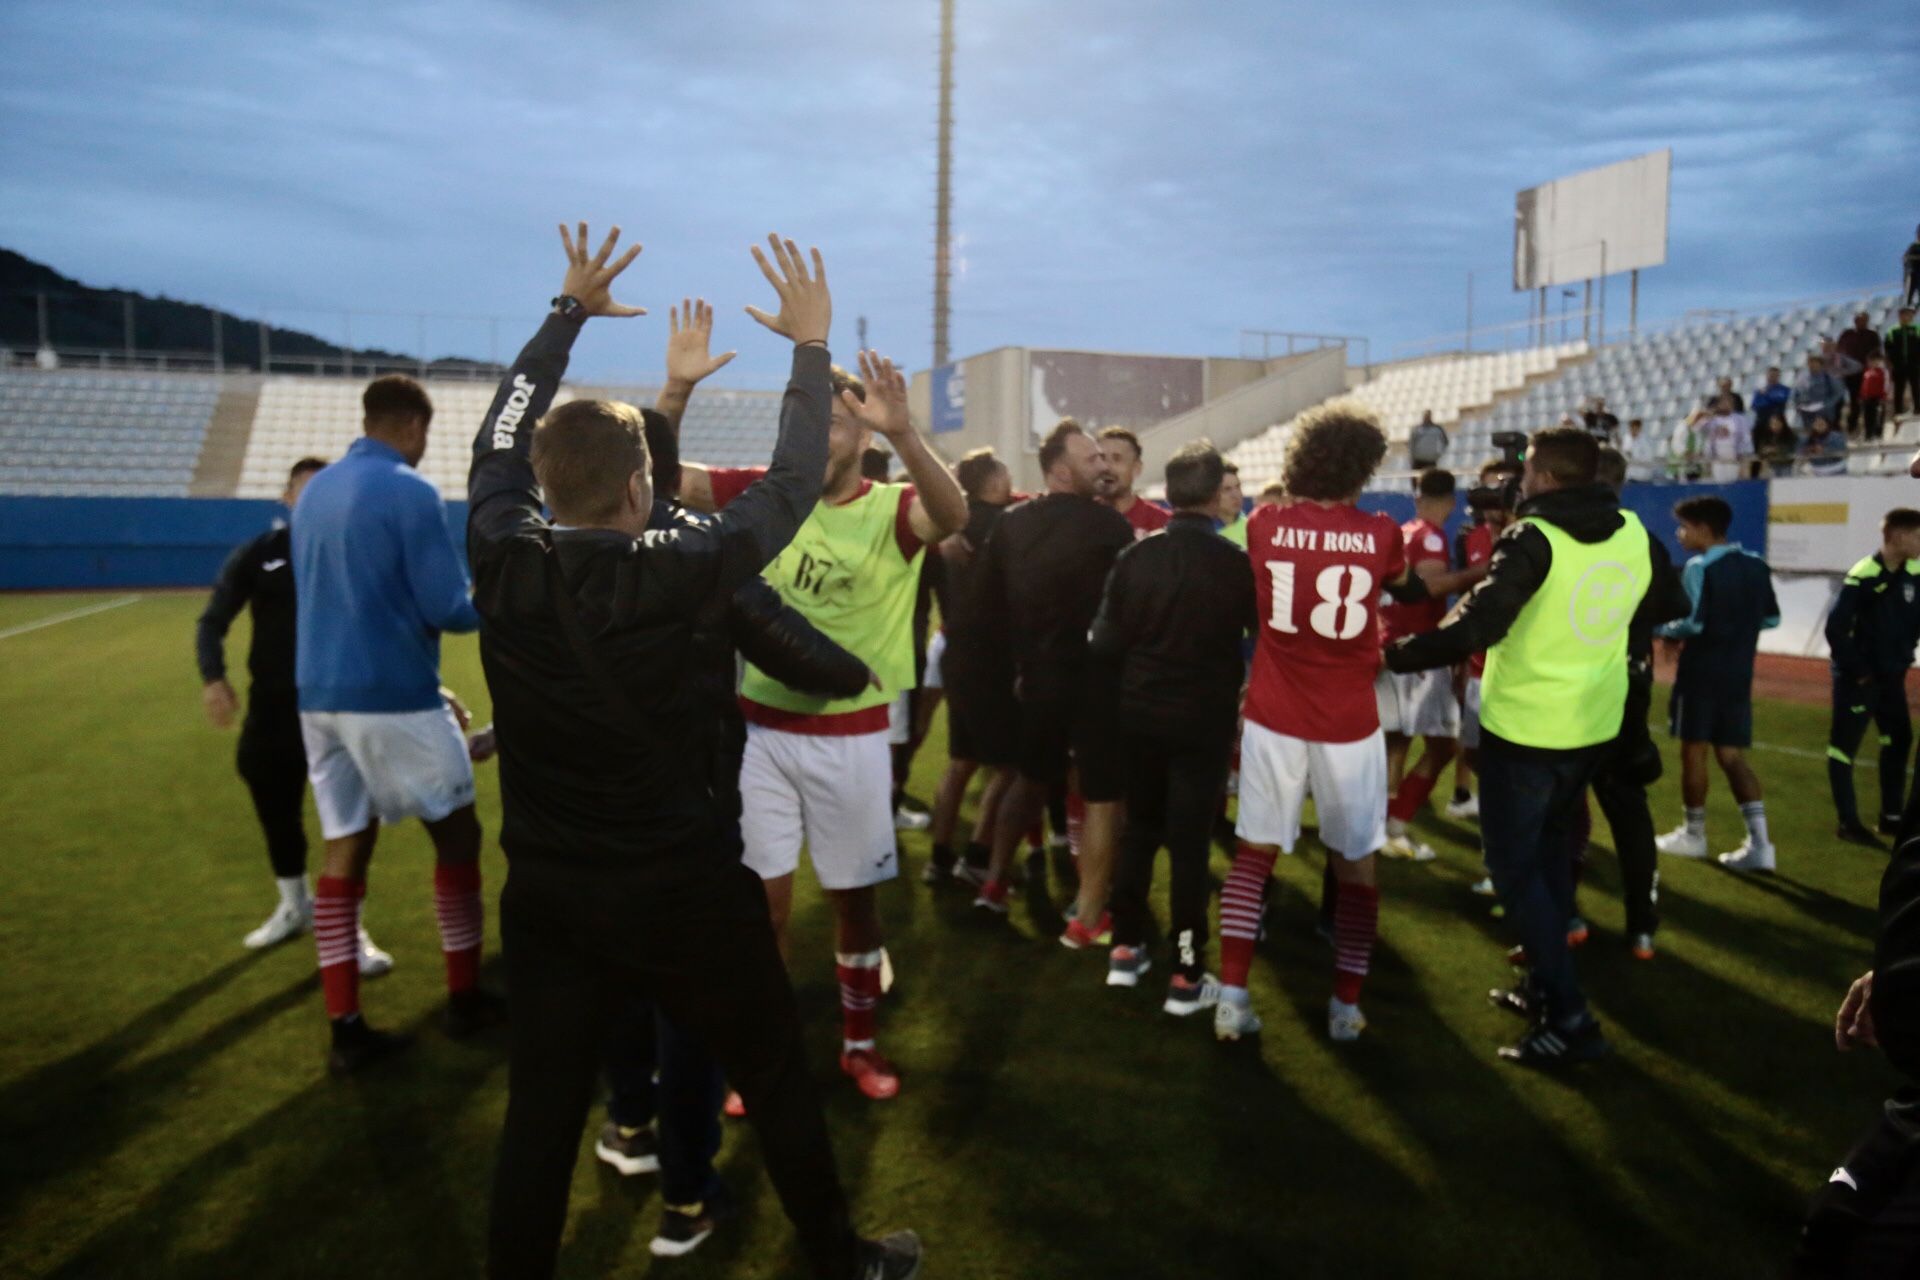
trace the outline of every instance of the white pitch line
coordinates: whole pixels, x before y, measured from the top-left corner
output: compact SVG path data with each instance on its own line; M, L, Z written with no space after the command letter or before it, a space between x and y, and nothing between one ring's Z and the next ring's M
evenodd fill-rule
M131 595L108 601L93 604L0 631L0 641L57 624L103 612L139 601L142 597L138 595Z
M1826 752L1762 742L1756 742L1752 745L1758 749L1810 760L1825 761L1828 757Z

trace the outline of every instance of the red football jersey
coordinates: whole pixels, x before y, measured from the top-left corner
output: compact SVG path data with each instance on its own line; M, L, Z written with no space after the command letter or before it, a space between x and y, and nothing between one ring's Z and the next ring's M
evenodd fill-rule
M1134 530L1134 537L1136 541L1167 526L1173 518L1168 510L1137 494L1133 506L1122 513Z
M1487 564L1492 558L1496 537L1495 532L1487 525L1474 525L1466 531L1463 540L1464 567L1471 568ZM1469 664L1469 673L1478 678L1484 674L1486 656L1483 651L1473 654Z
M1384 630L1383 640L1388 643L1403 636L1423 633L1437 629L1446 612L1446 599L1431 599L1409 604L1390 602L1383 604L1381 613ZM1444 529L1418 517L1401 527L1408 567L1416 572L1422 563L1437 562L1443 571L1450 567Z
M1248 551L1254 569L1260 626L1245 709L1245 716L1272 731L1314 742L1336 743L1363 740L1379 728L1373 682L1380 663L1379 597L1384 584L1399 577L1407 567L1400 528L1388 516L1365 512L1352 505L1300 501L1284 506L1258 508L1248 520Z

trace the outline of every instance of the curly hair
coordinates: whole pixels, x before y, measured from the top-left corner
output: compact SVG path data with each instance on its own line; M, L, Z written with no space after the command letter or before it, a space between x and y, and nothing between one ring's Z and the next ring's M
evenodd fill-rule
M1340 399L1323 404L1300 416L1293 427L1282 466L1282 481L1291 497L1322 501L1348 500L1360 493L1386 454L1387 440L1375 414L1361 402L1352 399Z

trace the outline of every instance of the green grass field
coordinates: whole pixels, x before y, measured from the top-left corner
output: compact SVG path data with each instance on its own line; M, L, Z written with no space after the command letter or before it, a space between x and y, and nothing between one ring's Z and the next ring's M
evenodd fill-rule
M1581 897L1595 934L1579 961L1618 1056L1562 1077L1498 1065L1492 1049L1519 1026L1483 998L1505 975L1502 933L1467 887L1478 871L1472 830L1426 818L1438 863L1384 866L1382 930L1362 1042L1336 1049L1323 1037L1330 954L1310 931L1321 866L1315 853L1288 860L1253 984L1268 1025L1262 1044L1219 1046L1204 1023L1160 1016L1157 979L1130 994L1103 987L1104 958L1059 949L1042 912L1017 908L1011 924L980 919L959 893L920 887L925 838L905 836L907 875L882 895L900 987L882 1011L883 1044L906 1072L899 1100L870 1105L832 1074L838 1017L825 912L809 885L797 914L795 973L843 1169L864 1225L913 1225L928 1240L930 1277L1749 1276L1774 1274L1794 1237L1802 1205L1888 1091L1893 1075L1874 1055L1833 1052L1831 1009L1866 962L1880 856L1832 842L1821 761L1823 710L1763 703L1756 736L1802 753L1758 749L1783 871L1751 882L1691 861L1664 866L1662 952L1650 965L1625 953L1614 862L1603 846ZM365 1078L333 1083L321 1070L325 1033L310 941L252 956L238 942L273 903L266 860L225 737L204 726L189 645L198 596L163 595L0 640L0 958L0 1276L476 1276L482 1262L488 1178L505 1099L504 1042L450 1043L432 1022L443 998L425 836L410 828L382 837L367 922L398 968L364 991L374 1021L422 1029L415 1052ZM620 1180L581 1150L561 1274L709 1277L798 1275L791 1236L745 1129L732 1131L721 1159L746 1212L693 1259L655 1265L645 1252L658 1209L651 1179ZM471 637L446 644L446 676L484 719L488 701ZM0 632L106 597L0 597ZM1717 776L1709 823L1717 848L1734 844L1739 818ZM943 758L938 737L920 757L913 792L927 797ZM496 831L499 795L490 766L480 779L481 817ZM1672 773L1654 795L1663 830L1679 813ZM491 904L505 868L490 840L485 866Z

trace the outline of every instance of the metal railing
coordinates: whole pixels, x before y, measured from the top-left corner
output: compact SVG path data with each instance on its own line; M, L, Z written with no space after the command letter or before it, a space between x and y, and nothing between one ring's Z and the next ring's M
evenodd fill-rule
M1370 340L1364 336L1314 333L1295 331L1243 328L1240 332L1242 358L1268 360L1336 346L1346 348L1359 345L1361 356L1358 367L1371 369ZM1257 339L1258 355L1252 353ZM1284 349L1278 349L1284 340Z

